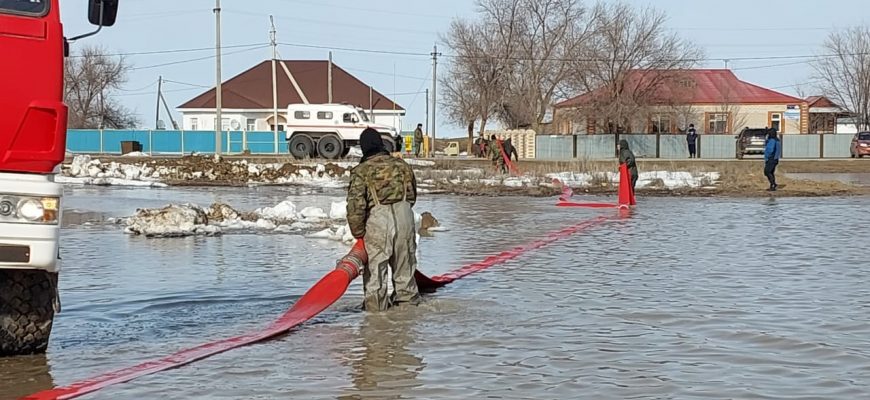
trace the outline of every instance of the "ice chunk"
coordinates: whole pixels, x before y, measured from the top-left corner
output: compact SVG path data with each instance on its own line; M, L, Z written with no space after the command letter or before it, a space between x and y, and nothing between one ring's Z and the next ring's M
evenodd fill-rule
M339 202L332 202L329 217L331 219L346 219L347 215L346 206L347 208L347 201L343 201Z

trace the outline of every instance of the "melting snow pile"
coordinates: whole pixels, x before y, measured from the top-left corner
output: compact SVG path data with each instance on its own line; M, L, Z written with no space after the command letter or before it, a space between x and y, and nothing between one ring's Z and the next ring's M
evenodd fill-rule
M143 165L135 165L121 164L114 162L104 164L97 160L93 160L87 155L79 155L74 157L72 164L63 171L65 176L57 175L54 180L59 183L95 185L161 187L168 186L152 177L153 169Z
M73 162L62 169L62 174L56 177L57 182L62 183L100 185L120 185L133 186L166 187L165 181L191 182L209 183L217 181L244 184L286 184L338 188L345 187L350 172L351 163L337 164L333 163L305 165L298 165L287 163L258 164L250 163L246 160L231 161L217 157L206 157L194 156L175 159L155 159L136 164L130 164L114 162L104 163L87 155L74 156Z
M232 231L266 231L280 233L298 233L310 238L326 239L351 243L354 239L346 222L346 202L333 202L328 213L319 207L306 207L299 211L296 205L290 201L283 201L273 207L260 208L251 213L242 213L225 204L216 203L206 208L193 204L169 205L159 209L138 209L136 214L121 221L126 225L125 233L154 237L213 236ZM417 227L426 230L442 230L439 223L428 212L423 215L415 214Z

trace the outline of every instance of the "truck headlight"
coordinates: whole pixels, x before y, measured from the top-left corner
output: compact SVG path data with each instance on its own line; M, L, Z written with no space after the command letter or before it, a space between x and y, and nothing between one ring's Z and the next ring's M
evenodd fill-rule
M19 196L6 196L0 198L0 222L43 224L57 224L59 213L59 198L55 197Z

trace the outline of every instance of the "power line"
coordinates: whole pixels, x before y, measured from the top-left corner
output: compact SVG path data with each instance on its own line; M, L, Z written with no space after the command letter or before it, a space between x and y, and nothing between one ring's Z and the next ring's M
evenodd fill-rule
M171 83L183 85L190 86L198 88L211 88L211 86L202 85L189 83L185 82L176 81L163 78L163 82L166 83Z
M732 71L751 70L762 69L782 67L787 66L800 65L809 63L814 60L803 60L805 61L800 61L785 63L776 64L768 65L755 66L745 67L733 68Z
M131 52L117 53L101 54L101 56L113 57L120 56L158 55L179 53L208 51L214 51L214 47L209 47L205 48L191 48L183 49L161 50L149 51ZM245 44L226 46L221 46L226 49L243 48L251 48L265 45L265 43L257 43L253 44ZM70 55L69 58L80 58L85 57L84 55Z
M398 74L393 74L385 72L374 71L362 69L354 68L349 68L341 67L350 71L354 71L359 72L392 77L392 76L409 79L415 80L419 80L428 81L428 78L422 78L414 76Z
M206 56L192 59L182 60L171 62L140 67L131 68L131 70L139 70L155 68L159 67L175 65L200 61L216 58L216 55L209 55L211 56ZM256 50L270 47L268 45L264 45L257 47L240 50L233 52L224 53L223 55L229 55L238 54L254 50Z
M449 19L453 18L452 16L428 14L410 13L397 11L383 10L378 10L359 7L350 7L343 5L334 5L321 3L296 0L284 0L286 1L299 4L330 8L339 7L344 10L350 10L370 13L409 16L430 18L439 19Z

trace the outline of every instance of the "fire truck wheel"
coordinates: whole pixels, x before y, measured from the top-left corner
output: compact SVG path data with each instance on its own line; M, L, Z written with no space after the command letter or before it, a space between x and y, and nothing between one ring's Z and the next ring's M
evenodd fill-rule
M44 353L46 351L57 305L57 274L39 270L0 270L0 356L8 356Z
M344 150L344 147L340 139L334 135L326 135L320 139L317 145L317 149L319 156L328 159L336 159L340 157Z
M289 142L289 150L292 156L297 159L302 159L314 156L314 142L310 136L302 134L297 134L292 136Z

